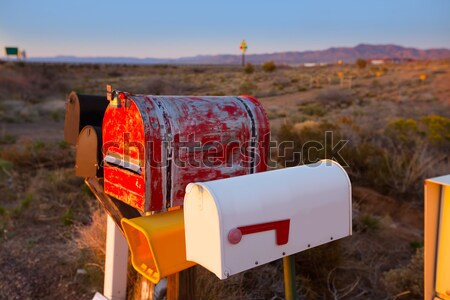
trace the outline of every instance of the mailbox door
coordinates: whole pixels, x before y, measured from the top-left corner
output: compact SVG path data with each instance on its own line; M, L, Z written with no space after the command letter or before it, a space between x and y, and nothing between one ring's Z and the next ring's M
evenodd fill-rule
M85 126L80 133L78 137L76 147L76 161L75 170L76 176L83 177L103 177L103 169L101 165L102 158L101 151L101 145L102 141L101 134L101 127Z
M450 186L441 186L441 197L439 223L439 228L437 252L436 277L436 294L442 299L450 299Z
M144 156L146 137L145 129L149 135L150 133L149 129L144 126L141 115L142 111L135 102L129 101L126 106L123 102L120 107L114 107L110 104L105 112L102 129L103 143L104 189L106 193L142 211L153 210L145 194L147 189L145 180L149 169L145 164ZM155 185L157 190L162 191L159 181L153 181L153 185Z

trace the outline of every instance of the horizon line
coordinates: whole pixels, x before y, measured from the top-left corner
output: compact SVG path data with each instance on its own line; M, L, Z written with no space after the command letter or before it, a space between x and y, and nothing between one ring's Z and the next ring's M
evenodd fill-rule
M171 58L167 57L145 56L147 57L129 56L112 56L108 55L90 56L81 56L73 54L59 54L47 56L29 56L27 53L27 58L55 58L62 57L85 58L119 58L136 59L143 60L148 59L171 60L175 60L185 58L192 58L206 56L239 56L242 54L236 53L220 53L216 54L200 54L184 56L173 57ZM294 53L311 52L326 51L332 49L348 49L355 48L359 46L394 46L403 48L408 49L414 49L423 51L438 50L450 50L450 48L446 47L442 47L422 48L411 46L405 46L397 44L389 43L383 44L359 43L353 46L332 46L325 48L314 50L292 50L269 52L254 53L246 54L247 56L256 55L271 55L281 53ZM15 46L3 46L3 48L10 47L17 47ZM25 49L20 49L18 46L19 50L27 50ZM8 57L4 55L3 57Z

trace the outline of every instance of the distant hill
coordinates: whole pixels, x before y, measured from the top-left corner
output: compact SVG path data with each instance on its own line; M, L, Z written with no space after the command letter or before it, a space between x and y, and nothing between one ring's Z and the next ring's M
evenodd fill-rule
M354 47L333 47L325 50L294 52L283 52L264 54L246 54L246 61L256 64L269 60L279 63L295 65L309 62L324 63L329 63L336 62L340 59L348 63L353 63L357 58L370 59L402 59L425 60L450 59L450 49L443 48L422 50L415 48L409 48L396 45L379 45L361 44ZM178 59L150 58L114 57L85 57L67 56L45 57L36 57L27 59L33 62L55 62L78 63L96 63L119 64L240 64L241 60L241 55L197 55L199 56L176 58Z

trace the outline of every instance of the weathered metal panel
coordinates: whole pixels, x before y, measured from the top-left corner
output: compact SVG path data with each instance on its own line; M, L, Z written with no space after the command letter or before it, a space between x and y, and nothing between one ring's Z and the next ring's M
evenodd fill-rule
M424 287L424 300L445 299L450 299L450 260L448 257L448 252L450 248L450 241L449 237L450 225L449 219L450 211L450 175L446 175L425 180L424 191Z
M103 115L109 102L107 101L106 96L86 95L75 93L77 92L72 91L67 98L65 114L64 135L65 140L70 144L75 145L79 134L84 127L88 125L99 127L102 127Z
M102 160L103 160L101 152L102 138L101 133L102 135L101 127L85 126L80 133L77 140L76 149L76 159L75 170L76 176L83 177L102 177L103 173Z
M236 97L150 96L121 93L117 103L106 108L103 124L103 155L117 157L116 162L111 163L105 162L104 172L105 176L105 192L143 211L158 211L183 204L184 191L187 184L191 182L206 181L243 175L267 170L269 126L265 112L257 100L248 96ZM138 165L140 172L135 172Z

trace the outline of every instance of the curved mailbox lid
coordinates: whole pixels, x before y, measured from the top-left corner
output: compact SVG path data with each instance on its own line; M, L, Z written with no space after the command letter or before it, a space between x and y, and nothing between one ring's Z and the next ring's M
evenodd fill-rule
M335 162L326 160L315 164L296 167L208 182L189 184L186 190L184 209L187 259L198 263L213 272L221 279L264 263L317 246L347 236L351 235L351 185L345 170ZM288 239L286 244L278 237L286 223L288 223ZM236 239L235 235L236 229L240 229L242 236ZM250 227L256 225L257 229L251 232L245 231ZM284 225L276 228L276 224L284 221Z
M109 103L106 96L89 95L79 94L73 91L67 97L65 110L64 131L64 139L70 144L75 145L79 134L84 127L90 125L96 127L101 127L104 113Z
M183 204L185 188L189 182L206 181L265 171L267 167L267 158L269 138L269 124L263 108L256 99L246 96L236 97L228 96L220 97L198 96L160 96L126 95L119 106L109 106L105 113L103 124L104 150L106 159L105 164L105 192L143 211L158 211ZM248 153L255 153L255 166L247 163L248 158L243 155L239 147L251 142L255 145L248 144ZM219 159L214 159L216 148ZM131 167L139 167L135 173ZM129 144L128 148L124 146L125 142ZM211 161L205 156L211 156Z

